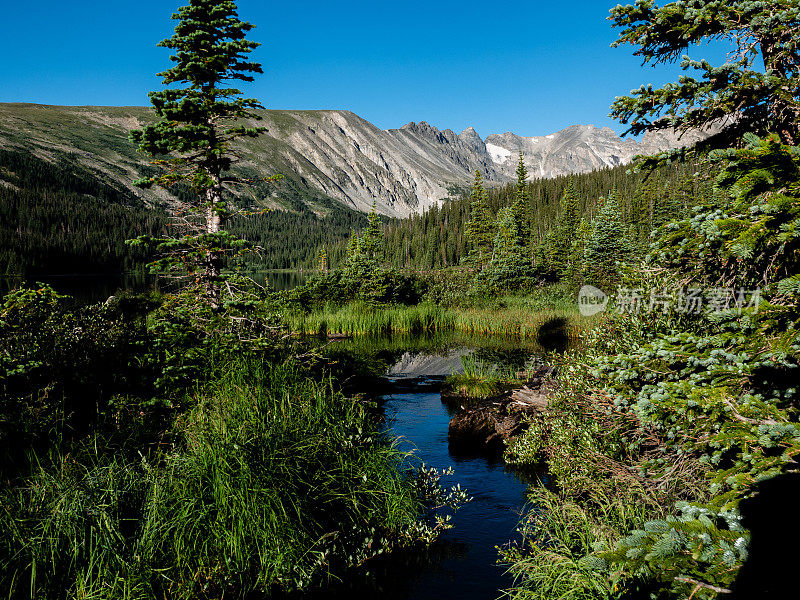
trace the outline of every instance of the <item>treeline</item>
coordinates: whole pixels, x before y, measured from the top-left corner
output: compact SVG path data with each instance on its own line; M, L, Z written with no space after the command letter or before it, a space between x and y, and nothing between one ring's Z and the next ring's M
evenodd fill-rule
M142 235L161 236L170 228L170 217L165 211L146 207L135 193L107 182L101 174L79 164L73 155L63 155L54 163L23 150L0 149L0 274L31 276L39 274L114 273L145 270L149 256L141 247L131 247L125 241ZM248 261L249 268L260 269L305 268L313 266L317 247L346 239L352 229L360 229L366 225L367 216L330 202L316 199L321 215L314 212L303 202L289 199L289 210L276 210L233 219L230 225L231 232L261 248L258 255Z
M343 207L334 205L332 201L325 216L319 216L305 206L299 207L298 212L276 210L262 214L234 219L230 224L230 231L235 235L249 241L259 248L258 255L247 261L248 267L264 269L294 269L315 267L318 247L332 245L347 239L353 229L361 229L367 225L367 216Z
M524 217L526 224L523 228L530 232L527 244L532 250L547 241L547 236L563 218L562 200L569 184L573 185L579 215L590 222L597 213L603 199L613 192L627 236L633 250L643 252L649 242L651 231L671 219L683 217L696 200L708 194L711 185L700 177L698 164L694 161L666 164L650 172L633 172L629 166L603 169L591 173L546 179L533 179L527 183L527 197ZM447 200L441 207L435 206L423 214L415 214L406 219L389 220L384 228L385 262L395 267L419 270L438 269L460 265L473 247L465 228L471 217L470 195ZM516 198L517 184L509 184L504 187L487 189L487 203L491 218L495 219L501 208L511 206ZM326 248L329 261L334 266L343 262L346 254L346 243L342 241Z
M56 164L20 150L0 150L0 273L20 275L135 271L144 269L148 257L142 249L129 246L124 241L143 235L159 236L168 229L169 217L161 210L147 208L134 193L104 181L102 175L78 164L74 158L64 154ZM532 257L537 247L552 243L546 238L563 217L562 199L569 184L574 188L578 214L590 222L598 212L601 200L613 191L631 249L642 253L646 248L651 231L671 218L682 217L695 198L705 196L708 186L697 176L698 166L693 162L666 165L647 173L633 173L627 166L553 179L536 179L527 183L523 228ZM289 210L275 210L233 219L229 231L261 248L258 256L247 261L251 269L315 268L322 248L331 267L345 264L348 235L367 226L367 216L329 201L321 203L319 214L300 201L290 202ZM383 263L398 268L424 271L460 265L474 247L465 230L471 216L470 197L465 195L405 219L384 221ZM499 210L512 205L517 193L516 184L487 189L488 218L496 219ZM255 194L264 197L275 190L262 190L256 185Z

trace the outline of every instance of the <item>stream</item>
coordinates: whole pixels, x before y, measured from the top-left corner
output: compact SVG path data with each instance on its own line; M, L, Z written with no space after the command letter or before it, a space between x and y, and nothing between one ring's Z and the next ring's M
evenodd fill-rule
M455 474L445 479L448 486L457 483L467 490L473 499L457 511L453 518L453 528L444 532L439 542L450 549L439 563L422 570L404 593L388 597L413 599L456 598L470 600L498 598L499 590L509 588L512 580L504 574L504 569L497 565L498 553L496 547L517 537L516 529L526 501L526 484L505 468L501 458L493 460L483 456L458 456L450 452L448 446L448 427L451 414L441 401L440 393L431 391L409 391L386 396L385 409L392 433L401 437L417 450L417 454L427 465L442 469L452 466Z
M442 401L439 389L446 375L461 371L461 355L473 352L474 348L460 348L443 353L407 352L369 392L381 401L388 431L400 440L400 448L413 451L427 466L442 470L452 466L454 473L442 478L441 483L448 488L456 484L467 490L473 500L457 510L452 520L453 528L445 531L430 549L411 556L399 557L391 556L375 567L368 585L351 587L341 597L385 598L392 600L419 600L451 598L462 600L494 600L514 583L503 566L497 564L498 547L520 538L516 528L526 505L526 482L506 467L502 459L478 454L469 455L451 452L448 443L448 427L453 412Z

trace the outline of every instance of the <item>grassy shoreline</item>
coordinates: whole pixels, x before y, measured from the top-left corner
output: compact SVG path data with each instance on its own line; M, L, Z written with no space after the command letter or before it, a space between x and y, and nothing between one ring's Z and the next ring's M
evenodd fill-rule
M433 334L445 332L456 332L473 335L502 336L517 339L537 339L547 335L562 336L571 341L577 340L583 332L597 325L599 320L583 317L578 313L577 308L562 303L548 307L527 297L503 297L500 302L483 306L459 307L448 307L426 302L409 306L400 305L375 307L363 302L352 302L342 306L326 306L306 312L300 311L289 311L283 316L290 332L306 335L382 335L405 334Z
M75 308L49 288L12 291L0 306L0 345L11 350L0 368L0 437L1 475L7 483L0 492L0 596L11 598L173 599L236 598L306 590L360 574L361 565L390 552L429 544L446 525L431 506L456 507L462 500L439 487L436 473L425 470L386 434L365 403L344 393L336 374L297 358L303 343L283 343L265 319L260 338L241 340L235 313L212 313L191 295L161 298L155 307L145 298L123 297L114 302Z

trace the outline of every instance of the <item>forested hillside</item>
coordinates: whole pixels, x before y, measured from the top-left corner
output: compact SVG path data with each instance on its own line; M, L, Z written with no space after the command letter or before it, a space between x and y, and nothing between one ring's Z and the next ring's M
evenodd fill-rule
M633 251L645 252L651 231L671 219L683 217L697 199L709 193L710 185L701 175L696 161L691 159L663 165L651 171L634 172L627 166L598 170L592 173L546 179L533 179L528 182L525 218L530 235L528 245L531 253L553 242L546 238L563 217L562 199L569 185L573 186L578 217L590 222L596 214L602 198L613 192ZM423 214L414 214L409 219L391 219L385 226L385 261L395 267L420 270L437 269L459 265L473 247L465 228L471 217L469 194L446 201L441 208L435 206ZM516 183L500 187L486 187L490 219L495 219L500 208L513 205L517 188ZM325 248L331 265L339 265L345 256L346 245L343 241Z
M104 181L100 174L69 162L67 157L54 164L24 152L0 149L0 274L116 272L140 268L145 257L143 252L126 246L124 241L138 235L161 233L167 222L166 214L145 207L141 200L129 192Z
M12 274L116 272L143 269L147 258L142 251L129 247L124 241L144 234L156 234L169 228L170 218L165 210L149 208L134 193L64 155L55 164L23 151L0 150L0 216L0 273ZM547 234L562 216L561 200L568 185L573 184L579 216L591 221L602 197L614 191L631 244L641 251L646 247L651 230L670 219L683 216L687 207L708 187L698 175L695 162L677 162L646 173L631 172L629 167L606 169L583 175L532 180L526 185L530 201L525 215L529 225L531 251L546 241ZM288 201L287 210L260 212L231 220L231 231L262 248L258 257L249 260L251 268L272 269L315 267L320 248L324 247L331 265L339 265L345 256L347 235L366 226L367 216L333 202L317 200L313 211L304 200ZM385 221L385 261L395 267L419 270L437 269L459 265L471 248L465 227L470 218L470 197L467 193L409 218ZM512 205L516 188L511 184L486 190L492 220L501 207ZM242 191L242 205L268 193L267 183L255 182L252 192Z
M53 163L26 151L0 149L0 274L27 275L73 273L114 273L144 269L148 257L143 250L130 246L124 242L140 235L160 235L170 227L171 217L165 209L147 207L137 195L127 188L117 185L101 172L83 166L70 155L62 155ZM315 249L319 244L335 242L346 237L352 228L361 228L366 222L366 216L331 201L318 201L314 211L299 199L284 210L274 210L234 219L230 225L233 232L263 249L249 261L251 268L272 269L307 267L313 264ZM243 191L243 203L247 202L249 195Z

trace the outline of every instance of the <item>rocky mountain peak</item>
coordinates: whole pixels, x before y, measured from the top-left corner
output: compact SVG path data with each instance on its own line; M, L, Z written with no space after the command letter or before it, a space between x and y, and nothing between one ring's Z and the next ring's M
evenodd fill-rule
M486 153L486 147L484 141L478 134L474 128L470 126L462 131L458 136L458 138L462 143L476 151Z

